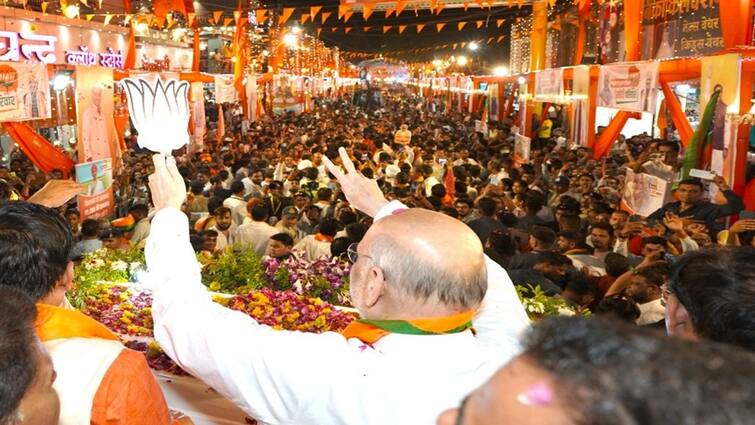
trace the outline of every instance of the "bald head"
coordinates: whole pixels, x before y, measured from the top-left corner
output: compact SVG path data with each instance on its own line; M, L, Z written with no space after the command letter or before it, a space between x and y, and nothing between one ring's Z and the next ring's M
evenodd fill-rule
M443 214L421 209L412 209L380 220L370 228L360 245L382 271L387 285L397 292L421 303L438 303L450 310L465 310L476 308L482 300L487 288L486 272L482 246L476 234L466 225Z

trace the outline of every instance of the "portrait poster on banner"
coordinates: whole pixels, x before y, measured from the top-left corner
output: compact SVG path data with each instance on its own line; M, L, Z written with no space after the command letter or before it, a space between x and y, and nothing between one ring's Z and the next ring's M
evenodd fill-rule
M215 89L215 102L219 104L224 103L232 103L238 100L237 93L233 83L233 75L215 75L214 79Z
M191 117L190 121L192 141L196 148L195 150L201 150L206 132L207 133L204 103L204 92L203 83L199 82L192 82L190 88L189 104Z
M527 137L520 134L515 134L514 153L513 158L515 162L521 163L525 163L529 161L530 157L531 139Z
M102 159L110 159L115 165L120 155L117 141L114 116L114 106L113 73L112 69L97 67L76 66L76 94L78 133L78 162L89 162Z
M287 112L293 112L298 113L302 112L304 108L303 87L303 79L298 77L283 75L275 75L273 78L273 113L280 114Z
M77 164L75 168L76 177L76 181L86 187L86 191L79 196L79 209L82 220L90 218L99 218L106 217L112 214L114 205L113 196L113 186L112 188L113 176L112 163L110 159L99 160Z
M627 111L655 113L659 82L659 62L648 62L644 63L630 63L607 65L600 67L598 86L598 99L597 106L612 108Z
M0 121L23 121L39 119L49 119L51 115L50 98L50 88L47 71L45 64L33 64L11 63L5 62L0 65Z
M707 106L714 92L720 90L720 94L716 103L713 116L712 133L712 152L710 158L710 170L723 177L729 182L733 182L734 178L736 151L736 142L739 124L740 85L741 57L737 54L728 54L711 57L705 57L701 59L701 95L700 99L701 111ZM700 164L703 168L707 168L708 164Z
M489 121L498 121L499 111L500 106L498 102L498 95L499 87L497 83L489 85L487 95L488 93L489 111Z
M535 101L554 102L561 102L563 99L564 90L563 83L563 69L561 68L540 71L535 74Z
M668 182L662 178L643 173L635 173L634 171L627 169L626 174L624 191L622 195L621 208L631 214L635 214L647 217L665 204L666 198L668 191Z
M590 68L586 66L574 67L573 74L573 79L572 94L574 99L573 104L573 108L571 132L571 138L573 142L580 146L587 146L590 129L589 128L589 102Z

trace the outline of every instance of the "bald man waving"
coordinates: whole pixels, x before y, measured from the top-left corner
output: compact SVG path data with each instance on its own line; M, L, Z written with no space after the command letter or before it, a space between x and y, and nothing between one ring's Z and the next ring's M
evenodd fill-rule
M357 173L343 150L340 154L345 173L325 159L326 166L337 177L350 203L376 219L360 244L351 248L349 255L354 264L351 271L351 299L361 316L341 334L330 332L315 334L274 330L245 315L213 303L200 278L200 271L189 242L187 218L179 210L187 192L173 159L155 155L156 172L149 180L157 213L147 245L147 260L154 288L155 336L169 356L264 424L380 424L411 425L432 424L443 409L456 406L469 391L489 379L496 370L520 351L517 338L529 323L506 272L485 257L477 235L460 222L437 213L387 202L375 183Z

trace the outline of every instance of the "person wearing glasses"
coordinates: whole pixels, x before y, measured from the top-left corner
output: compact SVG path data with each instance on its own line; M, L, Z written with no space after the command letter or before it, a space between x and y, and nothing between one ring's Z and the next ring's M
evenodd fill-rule
M359 317L341 333L313 334L275 330L249 317L216 304L202 284L200 270L190 245L187 218L179 211L186 195L185 184L172 157L154 156L156 172L149 178L157 214L145 252L154 294L153 311L156 338L165 352L183 368L234 402L254 419L266 424L328 425L411 425L432 424L443 410L458 405L465 395L491 377L496 370L520 352L518 338L529 326L528 318L504 269L485 257L480 239L463 223L442 214L421 209L407 209L399 201L387 202L375 181L358 174L344 149L339 149L345 172L324 158L327 168L338 180L350 204L376 219L374 223L351 252L350 295Z

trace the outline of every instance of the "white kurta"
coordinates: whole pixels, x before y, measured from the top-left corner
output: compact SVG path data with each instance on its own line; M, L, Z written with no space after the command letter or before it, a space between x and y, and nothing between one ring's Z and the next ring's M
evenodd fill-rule
M530 324L508 276L494 261L486 259L489 286L481 309L474 321L476 336L470 331L450 335L422 336L391 334L381 339L371 347L356 339L347 340L337 333L314 334L276 330L260 324L245 314L227 309L215 303L201 282L200 270L189 242L187 218L176 209L164 209L157 213L146 249L146 256L154 293L153 311L156 338L167 354L188 371L214 388L264 424L329 425L431 425L443 410L457 406L464 397L520 351L518 337ZM383 217L402 204L393 201L375 219Z

